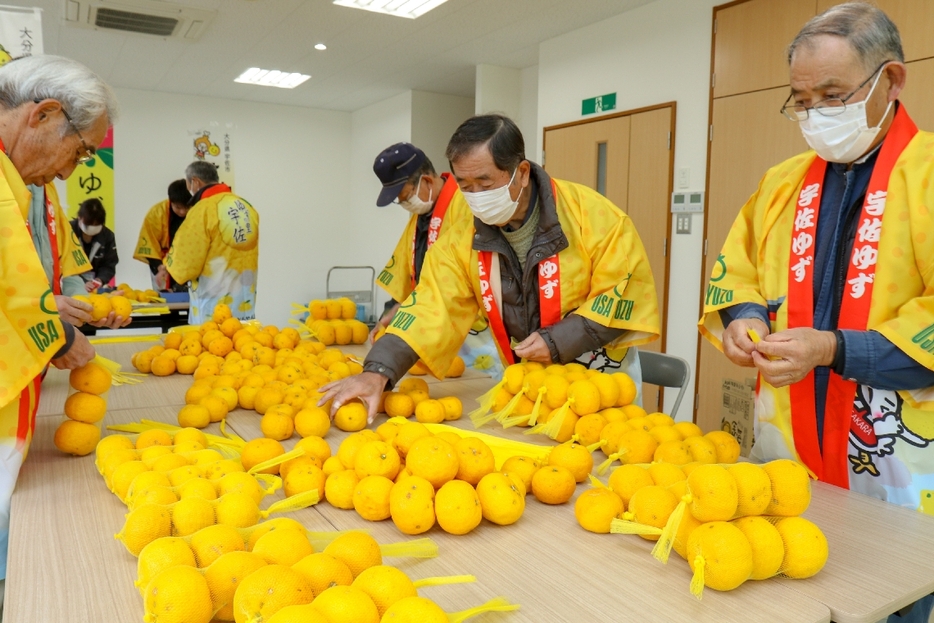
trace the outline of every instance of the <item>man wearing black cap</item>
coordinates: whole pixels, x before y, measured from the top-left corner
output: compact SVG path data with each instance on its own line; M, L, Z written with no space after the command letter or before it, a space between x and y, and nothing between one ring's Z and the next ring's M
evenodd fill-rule
M370 335L371 341L380 329L388 326L401 302L407 298L418 282L426 253L441 233L458 221L472 222L472 217L462 202L450 201L459 191L457 184L449 173L438 174L424 152L410 143L396 143L379 154L374 162L373 169L383 186L377 200L377 207L398 204L412 215L389 261L378 277L377 282L391 297L382 316Z

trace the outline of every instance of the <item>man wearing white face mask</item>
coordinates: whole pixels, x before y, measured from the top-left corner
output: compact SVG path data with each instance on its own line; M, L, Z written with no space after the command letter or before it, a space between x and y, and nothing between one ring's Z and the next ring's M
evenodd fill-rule
M383 150L374 161L373 169L383 186L377 200L377 206L399 205L411 215L392 256L377 278L377 282L392 298L370 336L371 342L380 330L388 326L399 306L410 294L418 282L426 254L441 234L459 220L469 219L469 212L463 208L463 202L451 202L458 191L457 184L449 173L438 174L424 152L410 143L397 143Z
M791 94L781 112L798 125L812 150L771 168L738 216L711 276L700 331L736 364L759 369L755 457L764 460L786 457L801 460L819 479L914 509L921 507L921 493L934 476L934 436L928 426L934 407L934 246L929 238L934 230L934 188L927 183L934 175L931 157L934 135L918 131L898 97L905 83L906 71L898 29L881 10L861 2L837 5L806 23L789 48ZM754 344L750 329L763 339Z
M524 139L515 123L502 115L481 115L467 120L456 130L448 145L447 154L463 200L473 215L472 222L444 233L428 254L418 286L401 305L387 331L368 353L363 373L323 387L322 403L332 399L332 412L351 399L360 398L368 405L371 423L383 388L397 381L419 358L435 376L443 377L478 312L488 321L502 364L511 365L522 359L548 364L577 361L589 367L629 373L641 385L635 346L657 339L661 329L653 276L639 236L628 216L597 192L575 183L552 179L540 166L525 159Z

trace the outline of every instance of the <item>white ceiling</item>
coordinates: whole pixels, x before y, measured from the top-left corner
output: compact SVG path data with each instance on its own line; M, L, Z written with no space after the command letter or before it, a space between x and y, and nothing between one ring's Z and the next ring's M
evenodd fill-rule
M473 97L476 64L486 63L521 69L538 63L538 43L648 3L653 0L451 0L415 20L411 20L333 5L331 0L183 0L179 3L217 11L217 16L197 42L74 27L62 21L63 0L14 1L17 5L42 7L45 52L72 57L88 65L113 86L140 89L339 110L355 110L409 89ZM294 91L234 83L233 78L250 66L309 74L313 77ZM322 41L329 49L317 52L313 46Z

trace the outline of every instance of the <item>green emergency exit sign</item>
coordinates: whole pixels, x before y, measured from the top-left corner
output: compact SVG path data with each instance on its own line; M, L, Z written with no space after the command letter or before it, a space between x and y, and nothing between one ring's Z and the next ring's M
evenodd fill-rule
M616 108L616 93L610 93L604 95L582 100L582 115L588 115L613 110Z

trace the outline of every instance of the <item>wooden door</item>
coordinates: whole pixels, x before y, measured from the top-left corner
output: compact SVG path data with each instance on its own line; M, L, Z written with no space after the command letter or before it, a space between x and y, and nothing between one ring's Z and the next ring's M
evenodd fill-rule
M605 145L605 163L606 179L605 196L623 211L628 212L628 195L630 148L630 116L620 116L609 119L545 130L545 169L551 176L597 189L601 168L600 156L601 145Z
M929 0L874 0L873 4L886 13L899 29L906 61L911 61L926 58L934 57L934 39L930 36L934 26L934 3ZM817 0L817 12L820 13L834 5L841 3L845 0Z
M670 106L636 114L631 117L628 205L627 211L643 241L656 283L656 288L663 332L661 340L639 347L645 350L664 352L665 348L664 330L667 326L667 292L670 256L667 252L668 238L671 226L670 204L672 171L670 162L673 151L673 137L669 139L674 111ZM645 406L656 404L644 401Z
M745 2L728 5L714 11L713 97L717 98L750 91L766 89L788 84L787 47L804 23L816 14L816 0L750 0Z
M920 130L934 131L934 58L912 62L907 63L907 72L906 85L899 98Z
M632 218L645 248L654 275L663 330L661 339L639 348L664 352L664 329L667 316L668 257L668 234L671 225L669 199L671 193L674 103L662 106L616 115L609 118L545 129L545 169L556 178L576 182L598 190ZM644 386L643 391L643 405L650 411L661 410L663 394L656 386Z
M730 228L743 205L756 190L759 181L769 168L807 148L797 125L780 114L779 110L788 93L787 86L717 99L713 103L706 235L706 253L703 274L704 284L702 295ZM697 365L697 409L695 421L705 431L720 429L723 380L732 379L741 383L756 376L754 370L736 366L705 339L701 337Z

